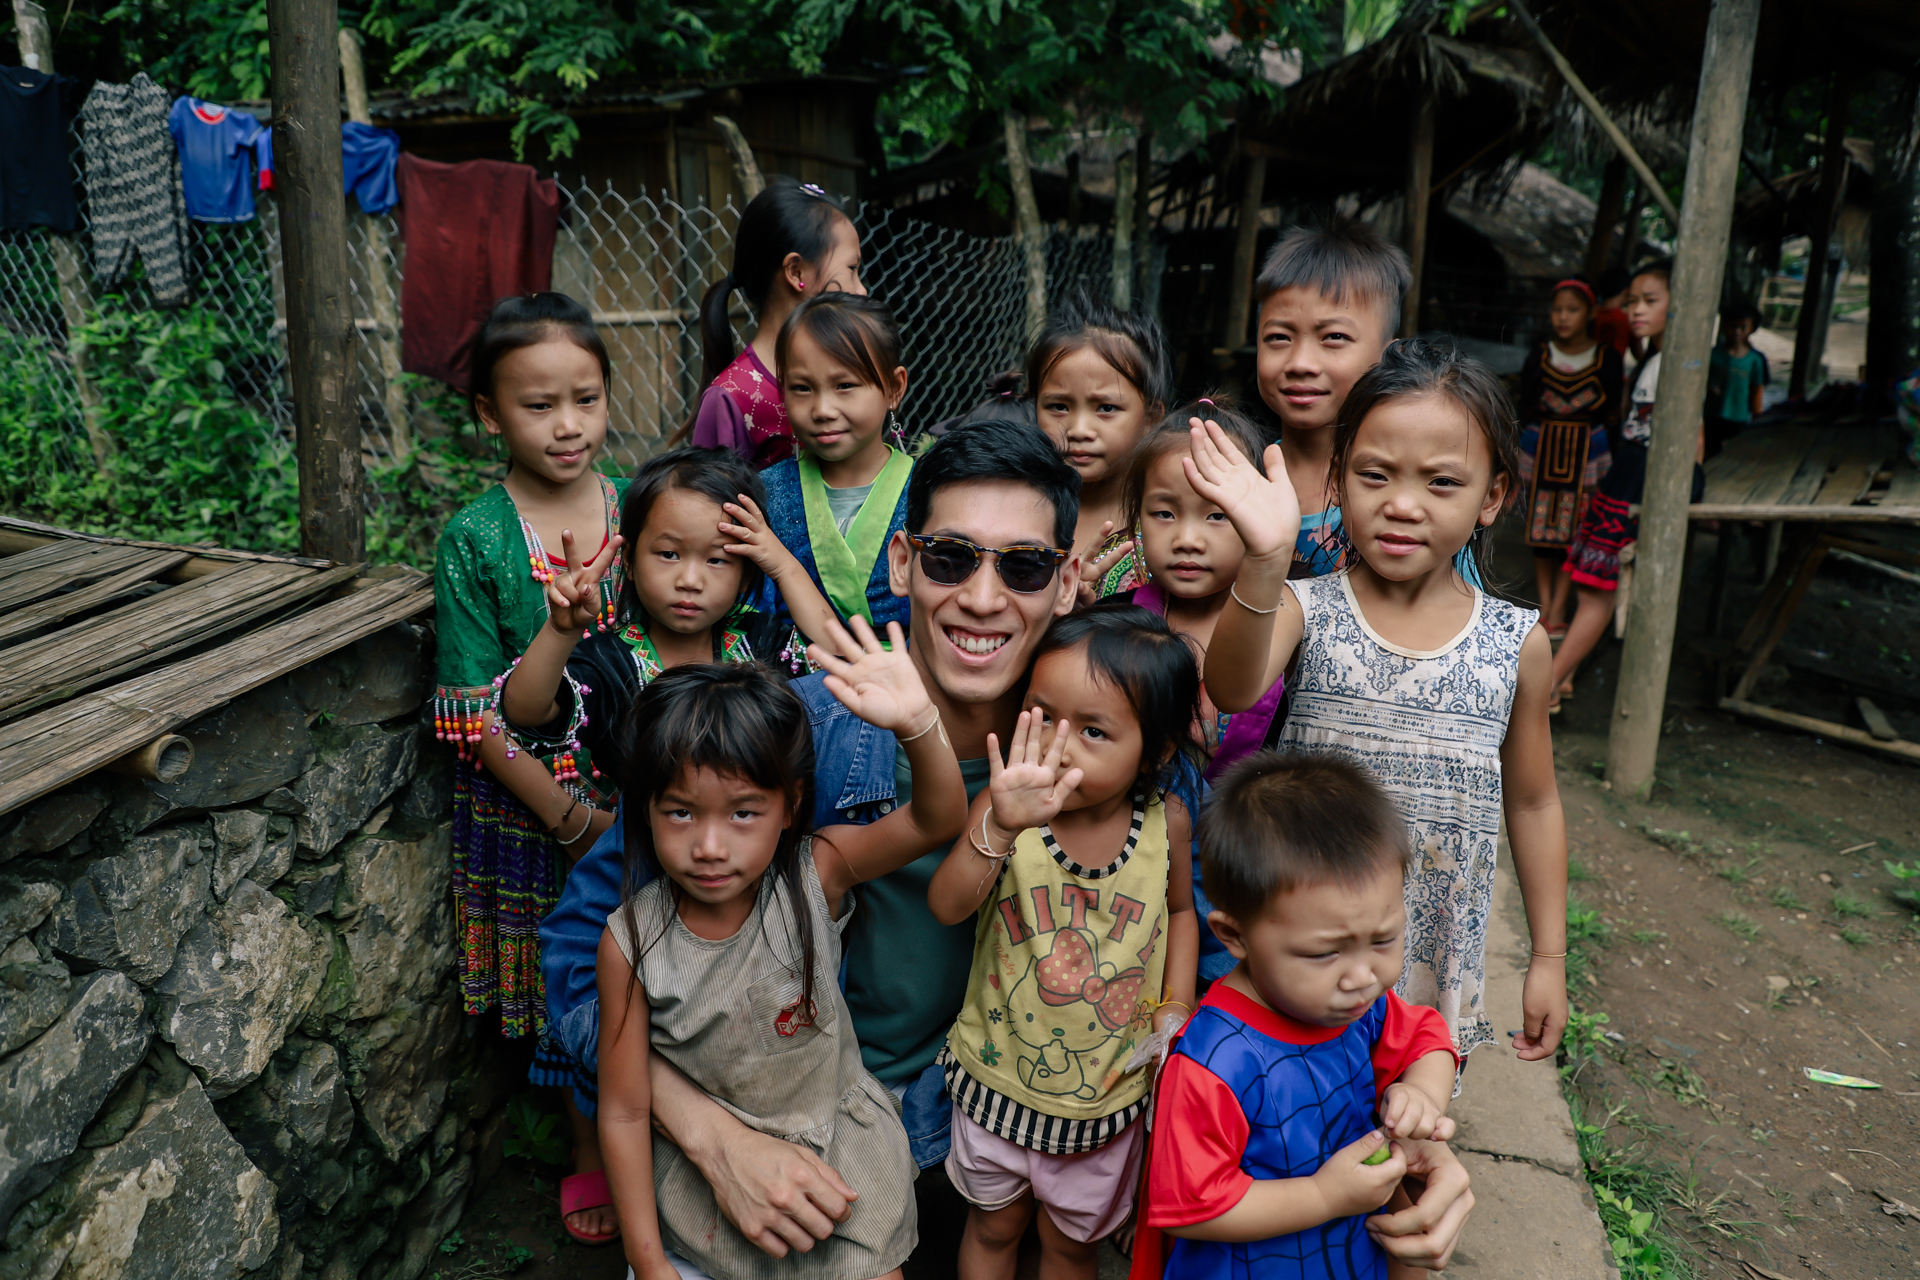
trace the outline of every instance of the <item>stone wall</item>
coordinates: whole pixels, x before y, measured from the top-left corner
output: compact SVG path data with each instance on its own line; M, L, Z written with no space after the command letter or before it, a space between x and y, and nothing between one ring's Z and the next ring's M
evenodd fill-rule
M460 1214L479 1159L499 1132L505 1079L459 1004L450 885L450 759L422 719L431 673L431 632L402 623L247 694L183 730L197 748L193 769L170 785L98 772L0 821L0 1280L229 1278L415 1280Z

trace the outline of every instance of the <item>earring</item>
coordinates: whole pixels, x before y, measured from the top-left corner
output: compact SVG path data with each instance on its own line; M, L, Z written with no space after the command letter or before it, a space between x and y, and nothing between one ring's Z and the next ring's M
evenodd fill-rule
M1150 584L1153 576L1144 555L1143 526L1137 524L1133 536L1134 546L1132 554L1136 573L1142 585Z
M895 447L904 451L905 444L904 435L899 423L894 408L890 406L887 410L885 422L883 430Z

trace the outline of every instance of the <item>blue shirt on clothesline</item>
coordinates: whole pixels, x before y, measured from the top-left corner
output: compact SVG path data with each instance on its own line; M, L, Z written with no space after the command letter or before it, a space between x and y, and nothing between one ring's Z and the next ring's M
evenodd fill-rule
M271 131L251 115L223 106L184 96L175 101L169 113L169 127L179 152L187 216L200 222L231 223L251 220L255 214L254 189L271 190L273 165Z

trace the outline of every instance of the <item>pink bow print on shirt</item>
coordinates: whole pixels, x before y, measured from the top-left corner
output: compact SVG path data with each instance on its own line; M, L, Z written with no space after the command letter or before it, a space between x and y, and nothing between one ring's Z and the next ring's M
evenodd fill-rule
M1084 1000L1095 1007L1099 1021L1110 1030L1119 1031L1132 1021L1140 989L1146 977L1144 969L1136 966L1105 980L1099 975L1092 948L1081 935L1067 928L1057 931L1049 954L1037 963L1036 984L1043 1001L1053 1007Z

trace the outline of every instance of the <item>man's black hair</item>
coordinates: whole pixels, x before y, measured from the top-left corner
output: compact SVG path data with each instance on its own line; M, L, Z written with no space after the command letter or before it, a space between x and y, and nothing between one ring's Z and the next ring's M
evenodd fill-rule
M915 463L909 483L906 528L915 533L925 532L933 496L944 487L973 482L1007 481L1029 486L1054 508L1053 546L1070 550L1079 512L1080 482L1078 474L1066 463L1050 439L1034 425L1000 418L959 425L942 437Z

